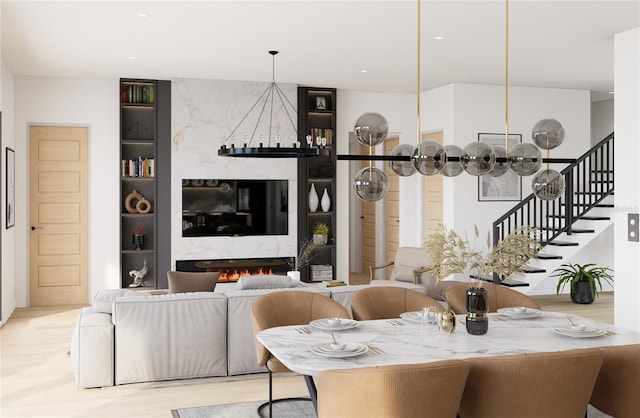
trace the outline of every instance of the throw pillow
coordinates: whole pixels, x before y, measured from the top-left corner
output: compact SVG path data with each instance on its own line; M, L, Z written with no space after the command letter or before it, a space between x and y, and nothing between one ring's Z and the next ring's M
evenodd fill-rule
M169 293L202 292L213 292L220 274L217 272L193 272L169 271L167 273Z
M106 313L111 314L113 302L116 298L124 296L144 296L143 294L134 290L130 289L104 289L99 291L98 291L93 300L92 305L93 310L96 312Z
M398 264L395 263L390 276L390 280L409 282L413 283L414 277L414 270L422 268L421 266L410 266Z
M241 276L236 285L236 290L257 289L268 289L289 288L294 287L294 285L291 278L287 276L277 275L256 275L252 276Z

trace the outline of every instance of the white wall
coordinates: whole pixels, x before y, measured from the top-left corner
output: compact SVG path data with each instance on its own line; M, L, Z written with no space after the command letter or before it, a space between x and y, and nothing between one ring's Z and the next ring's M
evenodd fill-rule
M17 76L15 91L16 102L15 125L16 177L17 181L15 242L16 306L23 307L28 305L28 244L29 240L28 199L28 125L35 124L88 126L90 130L89 149L89 297L97 290L103 288L116 288L120 286L119 260L119 163L119 149L118 80L47 78Z
M15 126L14 122L15 110L15 86L13 73L2 60L0 68L0 109L2 113L2 138L0 149L2 163L0 173L0 191L3 203L0 209L0 232L2 236L2 250L1 255L2 259L1 284L1 304L2 308L0 324L4 324L16 307L15 291L16 287L16 273L15 269L16 249L16 228L5 229L6 209L4 202L6 194L6 157L5 147L9 147L15 150Z
M603 100L592 103L591 121L592 137L592 145L596 144L614 131L614 99Z
M376 112L382 114L388 122L390 132L397 133L401 143L416 144L417 113L415 95L409 94L378 93L346 90L338 90L337 95L337 122L338 154L349 154L349 132L353 131L354 124L359 116L367 112ZM353 179L349 173L349 161L339 161L337 165L337 227L336 236L338 244L336 274L338 279L347 280L349 272L349 256L352 249L349 244L350 225L352 221L349 216L349 201L353 193L352 184ZM415 245L415 228L403 228L402 221L407 220L413 221L419 218L416 205L400 204L401 227L400 232L400 245ZM416 183L417 177L400 178L400 190L401 196L411 194L407 191L416 190ZM384 207L381 201L376 203L376 216L378 220L384 221ZM384 259L384 246L377 246L376 257L380 260ZM383 242L381 228L377 229L376 243ZM376 147L376 154L383 153L382 144ZM382 168L382 163L378 163L377 167Z
M552 118L561 122L566 132L566 137L562 145L551 151L551 157L575 158L590 149L590 92L582 90L551 89L510 86L509 91L509 134L522 134L522 142L531 142L531 131L536 122L545 118ZM453 127L451 136L445 132L445 143L453 143L463 148L468 144L478 140L478 133L505 133L505 103L503 86L455 84L453 88ZM445 207L445 211L453 212L454 225L449 225L459 232L465 231L469 234L473 233L474 225L478 225L482 237L489 232L493 221L513 207L516 202L478 202L478 178L464 173L456 177L445 179L445 185L455 182L455 192L452 206ZM532 176L522 177L522 198L531 194L531 184ZM479 248L484 247L485 238L479 241ZM551 166L555 169L561 170L565 165Z
M640 209L640 169L638 163L640 156L640 84L640 27L615 36L614 58L615 96L615 115L614 119L616 140L615 153L615 163L616 193L615 197L616 211L613 219L615 223L615 297L614 309L616 325L640 331L640 283L638 279L640 268L640 243L627 241L627 213L638 213Z
M176 79L172 81L172 204L172 267L176 260L219 259L230 258L267 257L288 257L297 255L297 160L291 159L240 158L220 157L217 153L223 138L228 136L267 87L267 83L229 81ZM230 237L182 237L182 202L181 185L182 179L257 179L262 178L289 180L289 235ZM278 128L273 135L280 135L286 146L290 146L296 131L289 121L277 99L274 103L273 126ZM250 140L252 131L258 119L258 111L253 111L234 135L236 146L241 146L245 133ZM269 129L269 111L262 118L256 134L256 142L252 145L257 146L262 131L266 147ZM290 84L278 85L294 106L297 102L297 86ZM292 114L293 122L297 124L296 115Z

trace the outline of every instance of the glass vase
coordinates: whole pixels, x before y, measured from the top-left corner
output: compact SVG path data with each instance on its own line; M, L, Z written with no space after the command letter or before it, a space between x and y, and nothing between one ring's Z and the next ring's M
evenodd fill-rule
M466 329L469 334L474 335L483 335L487 333L489 320L488 315L489 308L488 301L488 291L482 287L469 287L466 292L466 307L467 311L466 322Z

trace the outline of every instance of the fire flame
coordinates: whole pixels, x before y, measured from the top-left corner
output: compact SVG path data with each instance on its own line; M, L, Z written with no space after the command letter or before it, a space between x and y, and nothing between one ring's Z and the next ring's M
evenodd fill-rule
M255 271L251 271L247 269L242 270L238 271L237 269L233 270L227 270L221 273L217 281L237 281L240 277L244 276L253 275L272 275L273 273L270 268L267 269L263 268L259 268Z

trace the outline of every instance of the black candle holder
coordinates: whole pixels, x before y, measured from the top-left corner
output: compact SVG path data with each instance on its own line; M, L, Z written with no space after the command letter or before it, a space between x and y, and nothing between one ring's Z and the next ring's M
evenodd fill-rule
M489 321L487 313L489 309L488 300L488 291L482 287L472 287L467 289L466 294L466 308L468 313L466 319L466 329L469 334L474 335L483 335L487 333Z
M133 234L132 239L133 243L135 246L135 250L137 251L142 250L142 247L144 243L144 235L138 234Z

